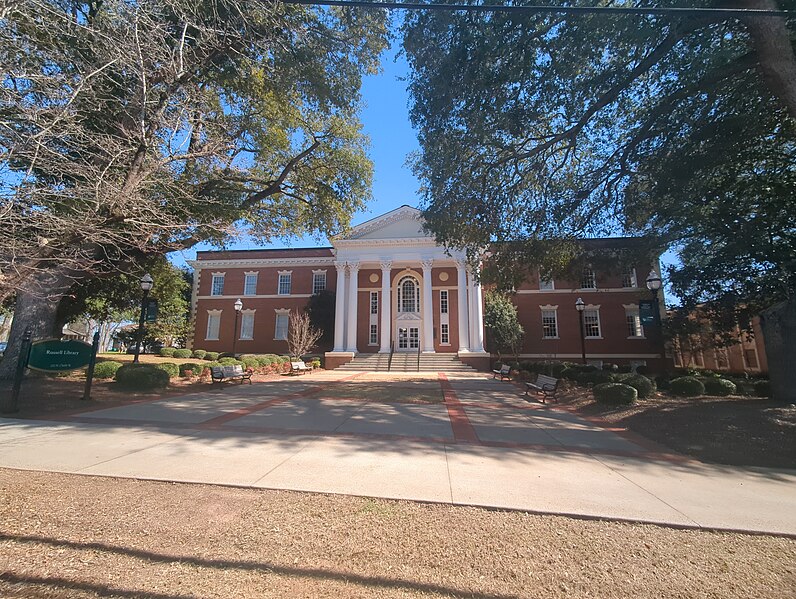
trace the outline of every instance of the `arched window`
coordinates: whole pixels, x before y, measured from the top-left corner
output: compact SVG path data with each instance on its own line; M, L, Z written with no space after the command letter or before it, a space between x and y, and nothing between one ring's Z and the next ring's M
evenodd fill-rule
M398 312L409 312L416 313L420 311L419 300L419 286L417 281L414 277L408 276L401 279L398 286Z

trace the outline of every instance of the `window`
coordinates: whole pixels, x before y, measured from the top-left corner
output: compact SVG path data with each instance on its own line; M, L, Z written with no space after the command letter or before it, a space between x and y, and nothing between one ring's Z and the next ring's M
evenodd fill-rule
M224 289L224 283L225 275L222 273L218 274L212 274L211 296L219 296L223 295Z
M449 309L448 302L448 290L441 290L440 293L440 314L448 314Z
M596 280L594 271L589 267L585 267L582 274L581 287L583 289L596 289Z
M682 355L679 349L674 352L674 363L676 367L681 368L683 365L683 360Z
M291 295L291 272L280 272L278 282L278 295Z
M256 272L251 273L245 273L244 290L243 295L247 296L256 295L256 291L257 283L258 276Z
M442 323L441 326L441 336L440 340L441 344L446 345L450 343L449 338L449 324Z
M250 340L254 338L254 317L255 313L252 309L251 311L243 311L241 315L241 319L240 340Z
M599 316L599 310L595 309L586 309L583 313L584 321L585 337L590 338L601 338Z
M317 271L313 271L313 280L312 293L313 295L318 294L322 291L326 289L326 271L319 272Z
M747 368L755 369L759 368L757 354L755 349L745 349L743 352L744 361Z
M276 317L274 340L287 340L288 335L289 315L288 310L277 312Z
M557 319L557 311L554 309L542 309L542 318L543 338L558 338Z
M715 352L715 361L718 369L725 369L729 368L728 354L726 348L717 348L713 351Z
M412 277L405 277L399 282L398 291L398 308L399 312L410 313L416 313L420 311L419 304L418 282Z
M629 268L624 271L622 278L622 288L633 288L637 287L636 273L634 268Z
M627 334L629 338L640 338L644 337L644 332L641 323L638 308L635 306L625 306L627 330Z
M554 290L554 281L552 278L546 279L540 277L539 286L539 290Z
M212 311L208 311L208 316L206 336L206 340L218 340L220 328L221 312L220 310L214 310Z
M378 292L370 292L370 315L374 315L378 314Z
M701 350L696 350L693 352L693 356L694 364L699 367L704 367L704 359L703 354Z
M370 330L369 345L378 345L378 328L376 324L370 324Z

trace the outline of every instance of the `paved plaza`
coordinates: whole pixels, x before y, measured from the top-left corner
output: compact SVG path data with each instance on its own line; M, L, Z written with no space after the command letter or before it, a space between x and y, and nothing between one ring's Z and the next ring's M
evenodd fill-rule
M478 374L399 375L329 371L250 385L224 385L201 393L142 402L43 421L0 419L0 467L86 474L396 498L713 528L796 534L796 471L707 465L673 453L629 433L600 426L555 405L545 405L524 397L516 386Z

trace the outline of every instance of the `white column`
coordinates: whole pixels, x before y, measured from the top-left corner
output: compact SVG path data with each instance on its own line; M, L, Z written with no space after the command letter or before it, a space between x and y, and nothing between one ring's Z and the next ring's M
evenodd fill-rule
M433 308L432 285L432 267L433 261L430 259L426 259L421 262L423 273L423 293L421 299L422 303L423 325L423 352L434 352L433 331Z
M337 274L336 291L335 316L334 345L333 352L340 352L345 351L345 341L344 337L345 331L345 310L346 270L345 263L335 262L335 266Z
M470 320L468 310L467 283L465 265L464 261L457 261L458 306L458 317L459 349L460 352L469 350L469 322Z
M480 281L477 276L473 276L472 283L473 322L473 333L471 339L471 349L475 352L484 352L483 337L483 331L484 327L483 322L482 291Z
M391 292L390 290L392 261L386 260L380 263L382 274L381 304L380 337L380 353L390 353L391 324Z
M347 323L347 347L346 351L356 353L357 349L356 345L357 339L357 320L358 298L358 277L359 263L348 263L349 275L350 279L349 284L348 314Z

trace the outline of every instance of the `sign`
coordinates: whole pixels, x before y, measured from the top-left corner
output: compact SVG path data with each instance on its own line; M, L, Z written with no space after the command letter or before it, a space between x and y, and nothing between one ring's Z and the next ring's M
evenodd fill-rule
M146 307L146 315L145 322L148 324L152 324L156 322L158 314L158 300L154 299L148 299Z
M655 300L639 300L639 315L642 326L655 326L656 324L657 308Z
M28 367L38 370L49 371L64 371L73 370L87 366L91 360L93 352L90 344L75 340L62 340L52 339L33 343L31 347L28 362Z

